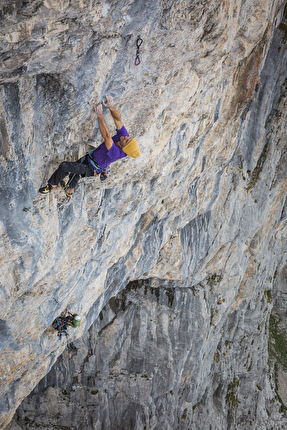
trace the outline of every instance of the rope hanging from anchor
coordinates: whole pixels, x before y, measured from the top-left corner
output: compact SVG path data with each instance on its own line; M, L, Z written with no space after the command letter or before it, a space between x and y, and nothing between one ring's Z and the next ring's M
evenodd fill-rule
M138 36L136 43L137 49L135 61L135 66L138 66L139 65L141 61L140 60L139 53L140 55L139 49L143 42L143 40Z

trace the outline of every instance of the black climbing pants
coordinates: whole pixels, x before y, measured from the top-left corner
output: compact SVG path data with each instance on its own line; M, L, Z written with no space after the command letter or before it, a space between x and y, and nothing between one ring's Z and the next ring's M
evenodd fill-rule
M94 170L89 165L87 160L87 156L80 159L75 162L63 162L59 165L58 169L54 172L48 181L48 185L58 185L65 177L65 176L69 174L69 180L71 180L69 187L74 189L80 178L80 176L85 177L94 176Z

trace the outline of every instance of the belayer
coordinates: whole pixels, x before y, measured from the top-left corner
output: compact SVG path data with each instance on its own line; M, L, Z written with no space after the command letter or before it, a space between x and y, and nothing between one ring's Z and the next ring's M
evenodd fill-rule
M52 324L52 327L56 330L57 330L60 340L62 335L68 336L68 332L67 331L69 326L76 328L80 325L81 319L81 317L77 314L73 314L66 309L65 311L61 313L61 315L54 320Z
M110 164L128 155L133 158L140 156L140 152L138 144L135 139L130 137L126 129L123 124L119 113L113 104L113 98L107 94L106 99L106 103L103 103L110 111L115 123L117 131L112 138L102 112L102 104L98 103L94 108L97 115L100 132L104 141L100 146L86 154L85 156L75 162L62 162L50 178L47 185L39 189L39 192L43 194L49 194L60 182L69 198L72 194L73 190L81 177L97 176L99 174L102 181L107 178L108 169ZM68 173L69 175L69 180L67 185L62 181Z

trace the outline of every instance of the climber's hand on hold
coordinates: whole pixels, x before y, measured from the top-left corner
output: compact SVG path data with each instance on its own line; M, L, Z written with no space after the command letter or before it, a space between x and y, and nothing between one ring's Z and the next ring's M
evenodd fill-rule
M102 115L102 105L103 104L99 103L95 105L94 106L95 111L98 116L101 115Z
M108 108L114 107L113 106L113 100L112 96L108 95L106 95L106 103L103 102L104 106Z

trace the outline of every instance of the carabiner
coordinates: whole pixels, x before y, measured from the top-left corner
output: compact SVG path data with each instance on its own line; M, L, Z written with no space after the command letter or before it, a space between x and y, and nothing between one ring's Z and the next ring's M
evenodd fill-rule
M143 41L139 36L136 42L136 45L138 49L141 45L142 45Z
M139 49L143 42L143 40L138 36L136 43L137 49L135 61L135 66L138 66L140 63L140 56L139 56L140 54Z

